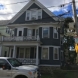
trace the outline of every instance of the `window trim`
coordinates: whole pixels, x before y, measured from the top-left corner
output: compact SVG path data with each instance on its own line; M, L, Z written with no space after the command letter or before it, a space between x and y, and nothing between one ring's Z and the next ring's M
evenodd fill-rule
M55 27L53 27L53 39L58 39L58 28L56 28L57 32L56 31L57 35L57 38L54 38L54 31Z
M59 60L59 51L59 47L53 47L53 60ZM58 59L55 59L54 54L55 48L57 48L58 50L57 54L58 52Z
M43 30L44 28L48 28L48 37L47 38L50 38L50 27L42 27L42 38L44 38L46 37L43 37Z
M49 47L42 47L41 52L41 60L49 60ZM42 56L43 48L48 48L48 59L43 59Z

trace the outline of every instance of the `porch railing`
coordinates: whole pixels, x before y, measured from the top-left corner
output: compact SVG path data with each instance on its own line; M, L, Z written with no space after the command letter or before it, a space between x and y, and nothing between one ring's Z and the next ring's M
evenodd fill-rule
M18 58L19 61L23 63L21 64L30 64L33 65L31 64L35 65L36 63L36 59L30 59L22 58Z
M37 37L35 36L21 36L17 37L19 36L10 37L6 37L2 36L1 38L0 36L0 41L39 41L40 40L38 36Z

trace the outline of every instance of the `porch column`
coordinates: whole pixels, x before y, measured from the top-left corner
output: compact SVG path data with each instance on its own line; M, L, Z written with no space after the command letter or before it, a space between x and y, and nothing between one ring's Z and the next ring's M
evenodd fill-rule
M16 46L14 44L13 51L13 58L17 57L16 56Z
M2 45L0 45L0 56L1 58L2 50Z
M38 55L38 48L39 48L37 44L36 53L36 65L40 64L39 63L38 58L39 60Z

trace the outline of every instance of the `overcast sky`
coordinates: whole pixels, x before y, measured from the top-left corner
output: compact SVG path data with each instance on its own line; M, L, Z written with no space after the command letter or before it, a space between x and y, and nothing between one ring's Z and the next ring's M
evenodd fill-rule
M11 5L5 5L7 4L14 3L22 1L30 1L28 0L0 0L0 16L0 20L11 19L15 14L15 12L17 12L24 7L27 3L28 2L22 3ZM69 5L67 5L63 8L59 7L56 7L62 4L68 3L72 1L73 0L37 0L40 1L44 6L48 7L53 6L57 6L55 7L48 8L50 11L51 9L51 11L56 13L57 16L58 14L59 11L60 13L63 12L67 12L69 7ZM7 14L9 15L1 15L2 14ZM12 13L14 14L9 14L11 13ZM75 0L77 1L78 1L78 0ZM77 7L78 7L78 6L77 5Z

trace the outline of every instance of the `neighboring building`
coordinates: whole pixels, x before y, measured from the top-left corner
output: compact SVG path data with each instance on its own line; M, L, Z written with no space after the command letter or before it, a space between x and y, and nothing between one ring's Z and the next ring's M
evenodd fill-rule
M9 20L1 20L0 23L0 39L2 36L6 36L4 37L9 36L10 36L12 31L11 32L11 28L10 30L6 25L8 24ZM10 48L6 47L3 46L2 50L2 54L1 52L2 56L8 56L8 53L9 49ZM1 42L0 44L1 46Z
M28 4L15 15L9 22L7 26L12 29L14 30L14 35L9 37L3 37L1 41L2 42L2 46L0 48L1 48L0 51L1 53L2 47L3 46L9 47L9 53L8 51L9 57L11 57L17 58L25 64L29 64L44 65L48 65L46 66L50 65L54 66L56 65L60 65L61 61L60 43L60 23L57 22L61 20L57 17L45 7L38 1L36 0L31 0Z

